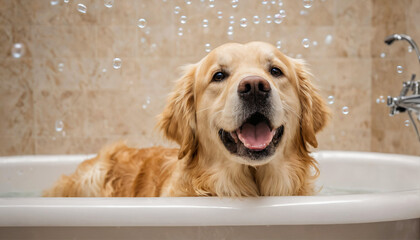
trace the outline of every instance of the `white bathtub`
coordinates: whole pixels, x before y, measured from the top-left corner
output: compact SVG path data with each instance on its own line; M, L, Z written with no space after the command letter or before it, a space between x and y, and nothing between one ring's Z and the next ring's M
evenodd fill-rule
M314 154L320 165L321 175L317 184L324 187L320 195L307 197L266 197L239 199L215 198L38 198L41 190L49 187L61 175L73 172L77 165L89 156L82 155L62 156L17 156L0 158L0 229L0 238L5 239L193 239L382 239L420 239L420 157L385 154L349 152L330 152L325 151Z

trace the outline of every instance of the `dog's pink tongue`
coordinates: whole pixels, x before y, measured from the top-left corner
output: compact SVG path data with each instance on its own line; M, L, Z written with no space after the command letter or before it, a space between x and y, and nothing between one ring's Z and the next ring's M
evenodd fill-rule
M269 145L272 140L275 131L270 131L269 127L265 122L261 122L256 125L251 125L253 124L246 123L242 126L241 130L237 129L237 134L240 140L248 149L257 150L263 150Z

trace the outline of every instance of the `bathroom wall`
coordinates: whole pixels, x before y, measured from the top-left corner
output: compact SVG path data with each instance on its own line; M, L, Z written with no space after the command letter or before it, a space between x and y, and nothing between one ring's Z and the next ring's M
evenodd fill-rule
M333 112L333 117L328 127L319 135L320 149L366 151L420 155L420 146L411 125L405 126L408 115L388 116L389 110L381 100L389 95L398 96L403 80L408 80L412 72L420 73L414 51L409 52L407 42L397 42L390 46L383 44L384 37L393 33L407 33L420 43L420 0L330 0L296 1L292 0L254 1L190 0L157 0L153 1L115 0L109 9L102 1L72 0L67 1L33 0L0 0L0 155L95 153L102 145L125 138L132 146L145 147L157 144L172 145L163 141L159 132L154 131L155 117L163 109L166 97L179 73L178 66L197 61L206 55L206 51L226 42L268 41L290 56L306 59L316 77L315 81L327 101L328 96L333 96L330 106ZM12 55L18 53L14 43L23 43L25 53L17 58ZM275 20L273 15L284 9L287 16ZM113 67L114 58L120 58L122 62L119 70ZM147 21L145 28L138 27L141 17ZM208 19L208 27L203 27L203 19ZM266 15L272 16L271 23L267 23ZM259 16L260 22L256 24L253 16ZM186 23L181 23L181 16L186 16ZM402 66L402 73L397 73L397 66ZM348 107L348 114L343 114L343 107ZM82 3L87 9L79 8Z

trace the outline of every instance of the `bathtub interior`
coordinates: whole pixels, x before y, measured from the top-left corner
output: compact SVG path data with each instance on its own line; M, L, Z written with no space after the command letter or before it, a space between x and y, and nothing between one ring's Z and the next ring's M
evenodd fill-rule
M325 196L382 193L415 190L420 188L420 157L374 153L352 152L328 151L323 151L313 154L319 163L321 173L316 183L318 189L320 189L318 195ZM49 188L62 174L71 174L76 168L79 163L94 156L94 155L46 155L44 156L23 156L1 157L0 162L0 197L37 197L41 196L42 190Z

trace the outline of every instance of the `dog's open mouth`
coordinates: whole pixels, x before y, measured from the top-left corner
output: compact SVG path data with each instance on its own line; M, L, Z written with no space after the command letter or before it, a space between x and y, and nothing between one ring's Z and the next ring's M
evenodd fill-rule
M222 129L219 130L219 137L227 149L232 153L243 157L247 157L256 160L269 156L275 152L275 149L281 140L284 132L284 127L283 125L276 129L271 126L269 119L259 112L256 112L249 117L239 128L232 132L228 132Z

